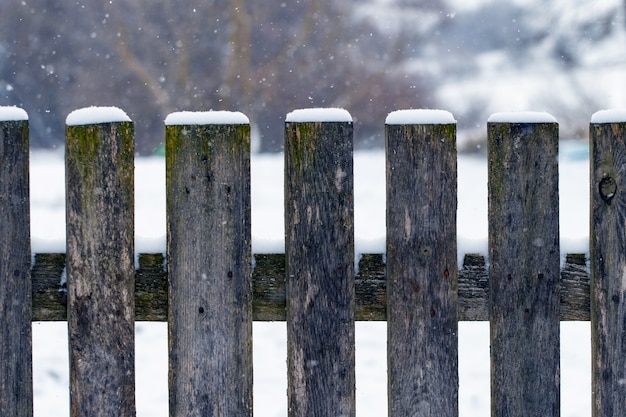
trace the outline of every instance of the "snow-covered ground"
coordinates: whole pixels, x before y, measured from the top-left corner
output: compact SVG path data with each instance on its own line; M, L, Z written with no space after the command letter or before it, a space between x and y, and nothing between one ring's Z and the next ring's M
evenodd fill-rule
M62 151L34 151L31 155L31 199L33 251L64 251L64 172ZM67 332L65 323L34 323L35 416L67 416L69 408L68 385ZM253 251L258 252L279 252L283 250L283 155L255 154L252 158L252 209ZM286 332L284 323L254 323L254 409L257 416L286 416ZM586 142L567 141L561 143L560 188L562 252L586 252L588 231L588 167ZM358 252L382 252L384 248L385 218L385 188L384 155L383 151L363 151L355 153L355 232ZM137 408L139 417L167 416L167 332L165 323L137 323ZM460 416L489 416L489 340L487 322L461 322L459 330ZM487 186L486 157L482 155L460 155L458 180L459 196L458 218L459 252L487 252ZM357 323L356 343L357 377L357 415L376 417L386 415L386 324L378 323ZM562 416L567 417L585 417L590 415L590 336L588 323L562 323L561 379L562 383ZM165 245L164 158L153 157L136 159L136 218L137 250L142 251L162 251Z

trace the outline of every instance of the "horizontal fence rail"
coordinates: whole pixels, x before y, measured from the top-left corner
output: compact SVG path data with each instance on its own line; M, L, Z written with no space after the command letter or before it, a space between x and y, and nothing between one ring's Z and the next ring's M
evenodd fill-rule
M62 282L66 255L62 253L35 253L32 271L32 321L65 321L67 317L66 306L67 302L66 287ZM254 321L286 321L285 254L253 254L254 266L252 274L252 308ZM135 321L167 321L168 302L167 285L167 274L164 253L145 253L138 255L138 267L135 273ZM363 254L358 263L358 271L353 278L355 290L355 321L387 321L386 276L386 267L383 254ZM489 278L484 256L480 254L467 254L458 273L458 321L489 321ZM569 254L561 271L560 316L561 321L590 321L590 300L588 264L585 254Z
M355 415L355 320L387 320L388 404L389 416L458 416L458 320L490 320L492 416L560 415L559 323L563 320L590 320L592 332L592 400L594 416L626 415L626 192L626 113L595 114L590 123L590 179L591 211L589 269L586 254L569 254L561 269L558 215L558 123L547 114L497 114L488 121L489 265L482 254L466 254L462 266L457 265L456 210L457 206L456 123L448 112L417 110L391 113L385 124L387 196L387 253L361 255L355 272L352 152L353 121L344 109L308 109L288 114L285 124L285 254L251 254L250 125L245 115L230 112L174 113L166 119L167 248L165 254L140 254L134 267L133 123L119 108L85 108L68 115L66 134L67 253L30 255L28 116L12 108L10 121L0 118L0 296L0 415L32 417L32 321L68 320L71 416L135 416L134 320L168 321L170 416L252 416L252 321L286 320L289 416Z

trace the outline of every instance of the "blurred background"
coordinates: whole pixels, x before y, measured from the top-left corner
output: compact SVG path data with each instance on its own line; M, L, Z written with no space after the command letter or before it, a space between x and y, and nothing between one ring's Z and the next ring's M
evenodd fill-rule
M151 1L129 0L11 0L0 3L0 105L17 105L29 112L32 147L54 147L63 145L65 116L72 110L89 105L115 105L125 110L136 124L137 153L146 155L161 151L164 133L163 120L168 113L181 110L238 110L248 115L253 126L254 150L266 152L282 150L285 114L293 109L305 107L345 107L355 119L355 148L383 147L383 122L388 112L404 108L440 108L452 111L458 121L460 151L480 149L486 135L484 124L490 114L497 111L529 110L548 111L560 121L561 136L569 138L586 137L591 114L601 108L626 107L626 0L370 0L359 1L331 0L252 1L240 0L171 0Z

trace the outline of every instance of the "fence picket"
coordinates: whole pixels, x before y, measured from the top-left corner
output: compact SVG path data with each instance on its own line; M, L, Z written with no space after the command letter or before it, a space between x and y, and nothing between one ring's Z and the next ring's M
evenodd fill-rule
M457 183L456 127L454 123L440 124L404 125L387 124L385 128L387 167L387 250L388 392L389 416L458 416L458 360L457 281L458 277L456 235Z
M461 272L457 266L456 227L457 182L456 125L450 122L385 123L387 194L387 254L364 254L355 275L352 120L286 118L285 129L285 254L251 254L250 125L237 117L223 122L166 123L167 269L162 254L140 254L134 266L134 126L126 118L66 123L66 178L67 254L35 254L31 266L28 120L0 121L0 416L33 416L32 339L31 320L68 320L71 416L135 416L134 320L168 321L170 416L219 415L252 416L252 321L286 320L288 337L288 407L290 416L355 416L355 320L388 320L388 404L390 416L458 416L458 320L490 320L491 344L491 400L493 416L560 415L560 320L592 320L592 403L594 416L626 415L626 200L620 187L626 182L626 122L590 122L590 190L591 196L590 275L584 254L568 254L564 268L560 269L558 173L558 124L552 120L491 119L488 123L489 270L482 255L467 255ZM59 281L66 266L67 293Z
M132 122L120 120L82 125L69 124L66 128L66 184L68 321L70 355L70 416L135 416L134 275L134 130Z
M623 189L626 182L626 123L591 123L590 128L590 156L591 178L590 182L591 220L590 238L592 362L592 412L595 417L626 415L626 238L625 234L626 214L626 194Z
M525 122L489 121L488 126L488 204L489 222L488 241L489 247L491 362L491 396L492 416L558 416L560 412L559 357L560 268L558 200L558 123L541 121Z
M353 173L352 148L353 125L351 121L288 122L285 128L285 239L287 294L288 383L288 408L290 416L355 416L355 339L354 264Z
M252 313L250 212L250 124L166 125L167 247L169 283L169 306L170 416L252 416Z
M29 193L29 120L9 120L0 122L0 322L0 416L33 417L31 306L30 204Z

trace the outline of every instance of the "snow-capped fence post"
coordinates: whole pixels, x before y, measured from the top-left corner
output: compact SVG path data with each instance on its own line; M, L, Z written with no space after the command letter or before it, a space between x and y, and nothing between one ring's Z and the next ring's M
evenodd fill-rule
M66 194L68 317L70 360L70 416L135 416L134 273L134 125L121 109L92 107L77 110L69 114L66 121Z
M353 178L353 122L348 112L340 109L305 109L292 112L287 115L285 126L285 239L287 294L288 408L290 416L355 416L355 326Z
M590 200L591 204L590 255L591 329L592 337L592 411L594 416L609 416L626 415L626 229L626 111L599 111L592 116L590 126Z
M435 110L407 110L390 113L385 125L387 197L387 246L388 398L389 416L458 416L458 316L457 289L458 280L456 232L457 188L456 122L449 112Z
M247 117L237 112L177 112L166 117L166 149L167 247L169 286L169 385L170 416L252 416L252 314L250 152L250 125Z
M23 109L12 107L0 107L0 311L0 416L33 417L33 381L32 376L31 281L30 216L29 181L29 129L28 116Z
M558 416L560 412L560 344L560 277L558 167L558 124L553 117L545 113L499 113L491 116L488 122L488 231L490 288L491 394L492 416Z

